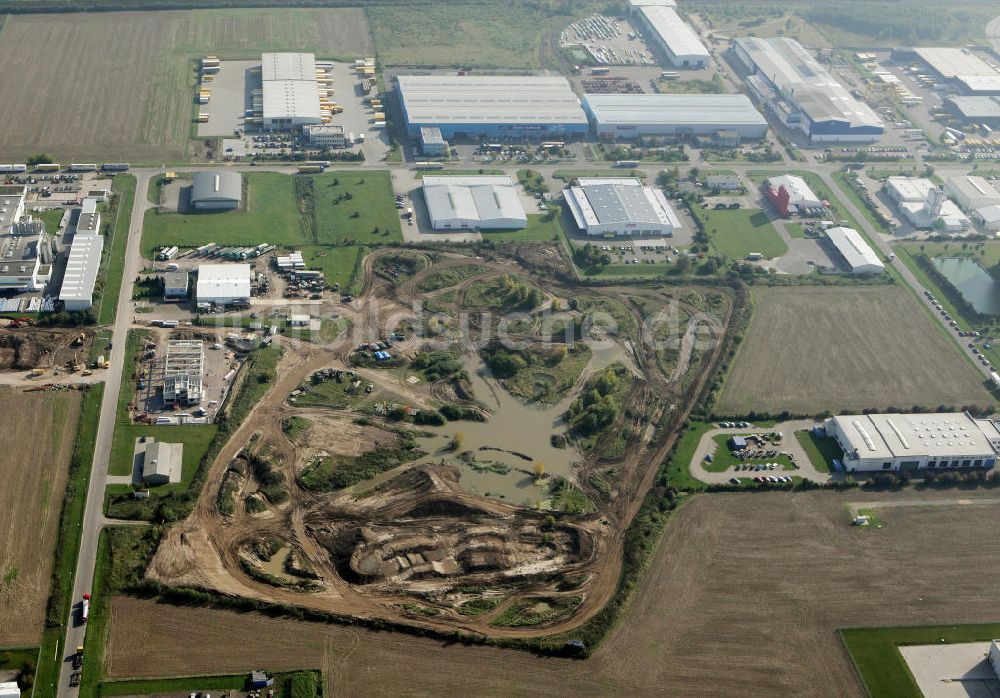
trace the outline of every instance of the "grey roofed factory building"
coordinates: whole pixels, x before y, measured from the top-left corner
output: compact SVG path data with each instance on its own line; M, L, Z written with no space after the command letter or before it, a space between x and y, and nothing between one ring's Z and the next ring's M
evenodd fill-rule
M953 112L968 122L983 123L989 126L1000 125L1000 98L991 96L953 96L945 99L945 105Z
M589 126L587 118L568 79L558 76L509 76L400 75L398 79L398 88L408 133L412 138L418 138L422 127L438 127L446 140L460 133L467 135L510 136L585 134Z
M844 451L842 461L847 471L914 471L929 468L993 468L996 464L997 450L1000 445L1000 433L995 422L987 419L976 419L967 413L927 413L923 414L884 414L844 415L826 419L825 426L827 435L835 439Z
M564 191L565 200L580 230L592 236L633 235L671 235L675 229L680 227L680 222L661 190L645 186L636 178L580 178L576 185Z
M242 197L242 178L239 173L225 170L199 172L194 174L190 195L191 206L199 210L226 210L238 208Z
M172 443L158 442L149 440L144 446L142 464L142 481L149 485L158 485L181 482L182 472L183 443Z
M436 230L475 229L521 229L527 226L527 217L515 187L515 181L510 176L425 176L423 180L423 192L432 226Z
M677 13L672 7L658 4L638 6L637 13L651 34L654 41L664 52L674 67L683 68L704 68L710 61L710 54L696 33Z
M587 94L584 98L584 108L590 116L597 135L627 138L648 136L713 135L718 131L733 130L743 139L759 139L766 134L767 120L758 112L749 98L741 94Z
M885 132L883 123L869 106L856 98L839 82L803 47L797 41L786 38L770 38L745 37L734 40L734 53L751 73L747 78L747 85L751 93L767 104L783 123L808 135L812 142L875 141Z

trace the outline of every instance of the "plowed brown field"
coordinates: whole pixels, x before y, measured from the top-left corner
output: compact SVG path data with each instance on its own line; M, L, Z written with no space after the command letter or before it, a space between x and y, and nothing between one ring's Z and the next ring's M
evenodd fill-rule
M834 631L841 626L985 621L998 619L990 590L1000 575L1000 543L986 534L1000 511L996 502L960 503L947 493L849 493L702 495L685 505L673 520L629 610L593 658L583 661L544 659L512 650L454 645L402 635L266 618L260 615L177 607L124 597L114 599L108 657L111 677L224 673L256 668L324 667L336 695L762 695L861 695L862 690ZM847 503L878 500L911 501L919 505L881 509L883 530L859 530L848 525ZM944 506L919 506L920 501L951 498Z
M82 395L77 391L27 394L12 390L0 390L0 484L0 630L0 646L33 645L41 639L55 544L69 460L72 454Z

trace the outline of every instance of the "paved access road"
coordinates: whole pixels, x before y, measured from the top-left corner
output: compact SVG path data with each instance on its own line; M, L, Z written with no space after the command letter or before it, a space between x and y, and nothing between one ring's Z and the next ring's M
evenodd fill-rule
M113 330L110 362L107 370L90 480L87 496L79 553L73 587L73 609L66 632L58 695L63 696L78 696L78 688L69 686L72 669L71 659L77 647L83 645L86 625L80 624L77 606L85 593L90 593L96 564L98 543L100 531L107 522L103 514L104 491L107 485L119 480L108 475L117 404L125 358L126 338L134 313L132 298L134 281L141 268L141 233L144 214L151 206L147 199L146 192L153 172L136 173L137 186L129 233L123 279L118 301L118 308Z

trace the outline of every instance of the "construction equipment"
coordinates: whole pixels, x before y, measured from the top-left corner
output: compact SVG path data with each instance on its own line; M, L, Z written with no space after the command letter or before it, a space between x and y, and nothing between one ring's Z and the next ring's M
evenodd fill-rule
M73 359L66 361L66 367L69 372L74 373L81 370L83 367L79 360L79 352L75 352Z
M45 374L45 370L41 368L34 368L29 372L28 377L31 378L36 378L41 376Z
M86 340L86 333L82 332L73 339L72 346L83 346Z

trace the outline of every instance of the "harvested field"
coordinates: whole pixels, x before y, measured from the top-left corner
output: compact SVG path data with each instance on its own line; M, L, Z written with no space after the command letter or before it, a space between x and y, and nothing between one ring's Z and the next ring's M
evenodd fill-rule
M3 428L0 432L0 482L5 483L0 490L0 630L0 646L25 646L37 644L41 638L55 544L69 461L72 454L82 395L75 391L27 394L12 390L0 390L0 414L4 415Z
M0 76L0 121L5 124L4 138L0 142L0 160L23 162L27 155L44 150L60 161L108 159L157 162L187 158L193 113L194 58L211 52L226 59L259 57L262 51L282 50L313 51L324 57L371 54L372 45L362 9L242 9L222 10L21 15L8 17L0 35L0 63L7 67Z
M905 289L889 286L841 288L763 288L754 290L755 308L753 318L724 386L717 411L723 414L743 415L753 411L803 413L895 407L908 410L913 404L929 407L993 403L978 374L962 357L957 347L931 320Z
M431 695L569 695L650 694L650 686L670 686L670 695L723 695L739 684L743 695L862 695L862 689L834 630L846 626L925 623L963 623L997 618L991 595L982 593L1000 573L1000 545L968 531L987 530L999 512L997 504L898 507L882 510L884 529L866 532L849 526L845 504L884 499L886 494L842 493L701 495L677 512L632 603L619 624L589 661L543 659L511 650L453 645L396 634L267 618L259 615L172 606L120 596L113 600L108 663L111 678L149 675L151 666L160 675L236 672L263 665L276 669L326 666L337 673L327 679L338 695L395 695L416 693ZM890 495L897 500L925 501L948 495L908 492Z

